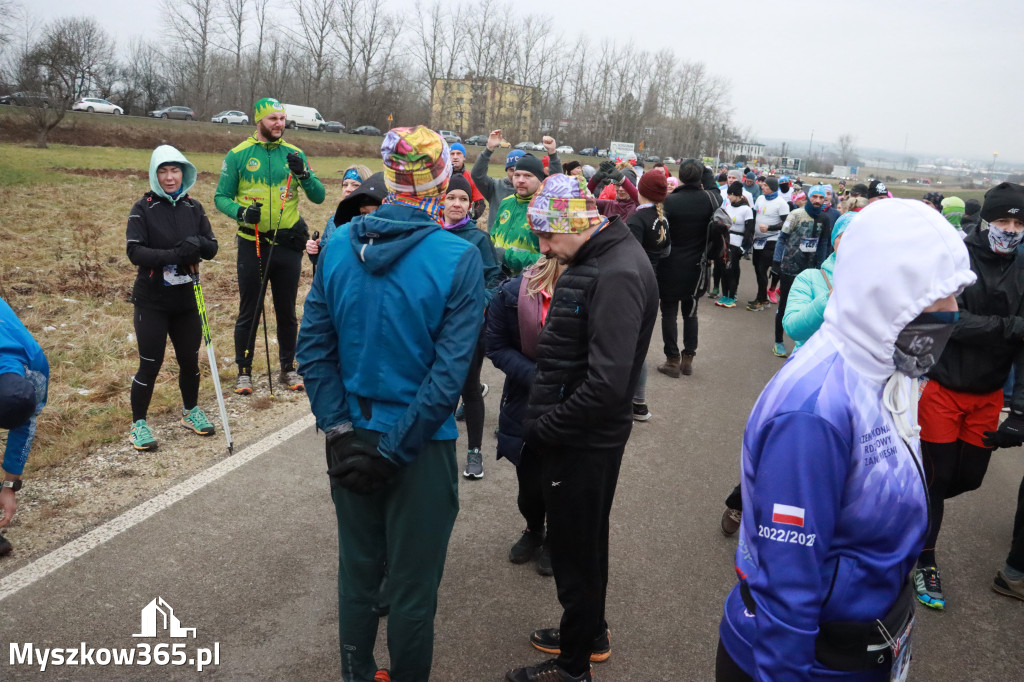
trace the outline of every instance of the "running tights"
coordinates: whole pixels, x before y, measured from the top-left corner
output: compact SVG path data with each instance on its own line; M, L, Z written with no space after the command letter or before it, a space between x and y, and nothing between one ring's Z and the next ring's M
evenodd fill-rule
M184 409L189 410L196 406L200 380L198 354L201 338L201 321L195 308L181 312L168 312L135 305L134 324L140 359L139 368L131 384L130 397L133 422L146 418L155 383L163 362L167 339L171 338L179 368L178 382Z

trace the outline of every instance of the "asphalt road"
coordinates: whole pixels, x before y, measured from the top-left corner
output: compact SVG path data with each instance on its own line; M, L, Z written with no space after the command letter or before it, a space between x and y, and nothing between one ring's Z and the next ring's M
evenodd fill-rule
M339 678L336 612L336 536L320 437L309 428L129 529L0 602L0 679L134 680L207 678L229 680L318 680ZM705 301L700 311L701 341L693 376L672 380L653 371L662 354L658 330L649 357L649 402L655 419L636 426L626 452L613 512L608 615L612 630L613 656L595 669L598 681L711 680L723 599L736 580L732 567L735 542L719 533L724 498L737 480L741 432L758 392L783 362L770 354L772 313L720 309ZM559 614L553 580L507 562L506 553L523 528L515 504L515 474L508 462L495 462L493 435L501 376L486 362L483 379L491 385L485 434L486 477L479 481L460 480L461 509L450 544L437 618L433 680L497 682L508 668L544 658L526 642L531 629L557 625ZM993 594L988 587L1007 550L1017 488L1024 472L1023 449L997 452L982 489L949 502L939 552L949 609L941 614L919 609L911 680L1024 680L1024 603ZM11 643L38 647L114 648L186 641L188 659L196 656L195 648L219 648L219 663L198 674L192 666L49 666L11 665ZM171 606L182 627L197 628L195 639L140 639L140 610L159 596ZM750 269L745 268L740 300L753 297ZM385 626L379 633L380 664L386 664Z

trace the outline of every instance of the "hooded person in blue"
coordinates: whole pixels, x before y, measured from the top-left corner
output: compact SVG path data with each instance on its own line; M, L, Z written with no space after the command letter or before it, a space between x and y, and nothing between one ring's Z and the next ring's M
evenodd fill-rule
M743 515L735 560L739 583L727 597L720 632L717 680L889 680L891 668L902 666L909 652L906 635L915 601L909 578L927 529L927 500L920 456L916 408L919 378L936 359L955 324L956 295L975 280L963 242L941 215L916 201L892 200L867 207L843 238L842 258L836 260L834 289L826 308L824 324L765 387L747 422L742 449ZM884 645L874 623L881 618L892 637L903 640L898 654ZM835 636L842 623L847 636Z
M3 458L3 480L0 490L0 528L7 527L17 510L16 493L21 487L21 476L36 432L36 419L46 403L49 373L48 361L42 349L5 300L0 299L0 429L8 430L7 441ZM12 544L0 534L0 557L12 551Z
M472 243L441 228L440 207L452 171L447 144L432 130L419 126L390 130L381 147L389 193L380 209L339 226L321 257L305 307L296 353L318 428L325 432L328 471L336 513L339 543L338 603L342 678L348 680L371 681L377 671L374 653L379 616L374 612L386 559L390 613L387 627L392 680L428 680L432 663L433 622L450 533L458 510L455 407L469 369L484 313L484 269L479 250Z
M162 144L152 153L149 172L151 189L131 209L126 230L126 249L129 260L138 268L133 290L134 324L140 360L130 391L132 418L129 440L137 450L157 449L157 441L147 422L148 409L163 360L167 339L171 340L179 367L178 382L183 404L181 424L199 435L208 436L214 433L214 428L198 404L200 376L198 354L202 333L191 276L202 259L211 260L218 252L218 244L202 205L187 193L197 178L196 168L174 147Z

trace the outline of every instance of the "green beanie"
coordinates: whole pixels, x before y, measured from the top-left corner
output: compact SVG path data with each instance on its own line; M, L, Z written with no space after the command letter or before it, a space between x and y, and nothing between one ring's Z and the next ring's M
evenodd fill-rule
M962 219L965 211L965 202L958 197L950 197L944 199L941 203L943 216L954 226L960 228Z
M256 102L255 109L254 122L258 123L265 116L273 112L286 112L283 106L277 99L266 97Z

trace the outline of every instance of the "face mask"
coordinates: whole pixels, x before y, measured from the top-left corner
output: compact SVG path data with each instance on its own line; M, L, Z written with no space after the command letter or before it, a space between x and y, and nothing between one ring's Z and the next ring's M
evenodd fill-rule
M1013 252L1021 242L1024 237L1024 232L1010 232L1002 230L995 226L989 223L988 228L988 237L991 250L996 253L1001 254L1009 254Z
M908 324L899 334L896 340L893 357L897 370L911 378L918 378L924 375L936 364L954 329L959 316L958 312L923 312Z
M789 183L780 183L779 187L782 192L787 192L789 191L790 187Z

